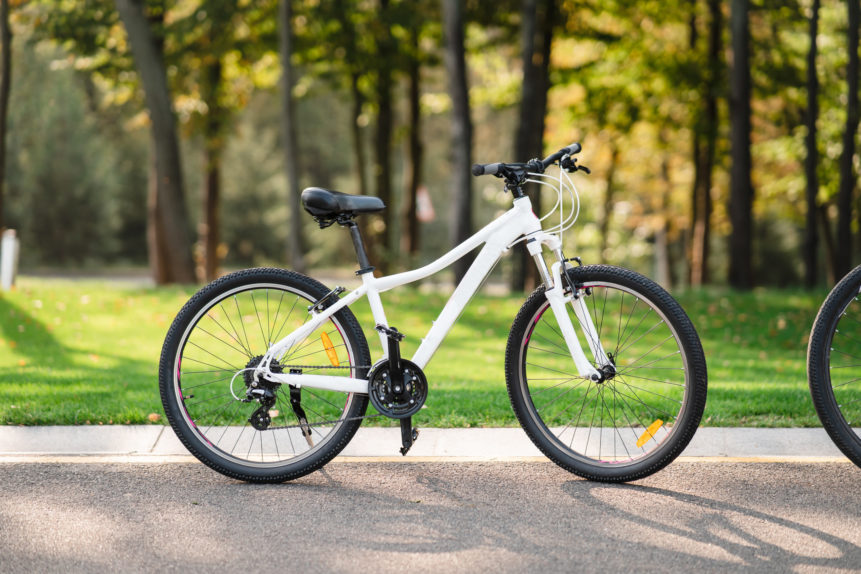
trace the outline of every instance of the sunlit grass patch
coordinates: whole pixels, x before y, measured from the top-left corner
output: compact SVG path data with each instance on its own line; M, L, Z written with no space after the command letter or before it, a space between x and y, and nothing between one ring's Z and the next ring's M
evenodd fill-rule
M23 278L16 290L0 295L0 424L147 424L164 422L158 390L157 369L162 342L173 317L195 290L190 287L146 288L107 283ZM805 365L807 338L816 313L826 292L759 290L742 294L720 289L681 292L678 296L701 336L709 368L709 395L703 424L714 426L819 426L807 389ZM475 296L426 369L430 389L426 407L413 418L418 426L517 426L505 389L504 352L510 326L525 296ZM404 289L382 294L389 322L408 336L403 343L403 356L410 358L447 300L447 294ZM361 300L352 307L364 328L375 360L380 357L380 343L367 304ZM387 420L373 419L373 424L395 424Z

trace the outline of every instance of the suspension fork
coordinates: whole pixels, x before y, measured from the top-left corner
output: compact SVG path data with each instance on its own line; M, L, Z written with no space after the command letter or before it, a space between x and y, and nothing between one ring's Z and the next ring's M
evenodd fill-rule
M536 264L545 286L545 294L559 326L562 335L580 376L597 382L604 379L604 374L593 366L584 354L576 331L568 313L566 303L570 302L596 364L601 368L612 364L603 347L584 300L584 295L579 294L574 287L566 295L565 286L569 283L561 278L561 274L565 268L566 263L557 240L548 236L542 241L536 240L528 241L526 245ZM541 243L547 243L556 254L558 261L554 262L549 271L542 255Z

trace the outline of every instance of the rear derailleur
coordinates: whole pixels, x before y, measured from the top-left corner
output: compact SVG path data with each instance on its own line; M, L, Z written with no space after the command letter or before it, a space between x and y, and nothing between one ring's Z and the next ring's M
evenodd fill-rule
M254 370L259 364L263 357L259 356L254 358L247 364L244 376L246 387L246 397L243 402L250 402L257 401L260 405L251 415L248 421L255 430L263 431L268 429L272 421L271 409L275 405L277 398L276 394L282 383L268 380L264 377L254 378ZM301 405L301 389L290 385L290 404L296 416L302 433L309 445L313 447L312 433L306 414ZM279 374L283 372L283 366L274 358L269 365L270 372ZM300 374L301 370L291 369L290 374Z

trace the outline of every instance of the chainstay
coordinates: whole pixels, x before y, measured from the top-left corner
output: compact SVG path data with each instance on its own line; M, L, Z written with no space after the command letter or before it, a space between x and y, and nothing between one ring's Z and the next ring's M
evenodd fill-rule
M280 366L284 369L307 369L311 370L326 369L368 369L372 368L372 365L362 365L344 366L322 365L291 365L288 364Z
M371 369L371 365L338 366L328 365L283 365L284 368L295 369L308 369L312 370L323 369ZM378 414L372 415L366 415L359 417L351 417L344 419L331 420L314 422L315 423L308 422L307 427L313 427L322 426L344 422L350 422L354 421L380 417L384 415ZM286 430L298 428L301 429L302 425L297 424L295 425L287 425L274 427L270 427L265 430Z
M326 369L370 369L373 365L347 365L343 366L325 365L293 365L287 364L282 366L283 369L307 369L311 370ZM378 413L374 415L366 415L359 417L351 417L344 419L331 420L314 422L315 423L308 422L307 427L314 427L353 421L382 417L383 415ZM266 429L271 431L278 430L301 429L302 425L297 424L295 425L273 426Z
M331 420L327 421L322 421L311 423L307 423L307 427L325 426L323 425L335 424L343 422L347 422L382 417L383 415L378 413L373 415L366 415L359 417L351 417L344 419ZM301 429L302 425L297 424L295 425L289 425L274 427L269 427L265 430L273 431L276 430Z

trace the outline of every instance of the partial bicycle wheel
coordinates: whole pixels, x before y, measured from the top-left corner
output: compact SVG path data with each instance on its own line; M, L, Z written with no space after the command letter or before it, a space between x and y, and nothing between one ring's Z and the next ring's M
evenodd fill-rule
M320 283L302 275L281 269L251 269L226 275L203 288L188 301L174 321L166 337L161 356L159 374L161 397L169 423L188 450L208 466L230 477L253 482L278 482L302 476L323 466L344 448L360 425L367 406L367 395L253 381L251 373L271 345L308 320L310 306L329 291ZM370 358L367 342L353 314L344 308L272 363L272 371L332 374L366 379Z
M707 393L707 369L702 347L693 325L678 303L656 283L632 271L610 266L599 265L573 268L568 273L579 297L583 297L603 347L614 366L606 371L604 380L596 382L580 377L541 286L530 296L515 319L506 349L506 380L512 406L524 430L541 451L560 466L589 480L622 482L641 478L661 469L679 455L692 438L701 420ZM593 359L573 309L568 305L569 314L588 358Z
M853 270L837 284L823 303L815 320L809 341L807 363L808 381L813 402L823 426L837 447L857 465L861 467L861 302L858 297L861 290L861 265Z

